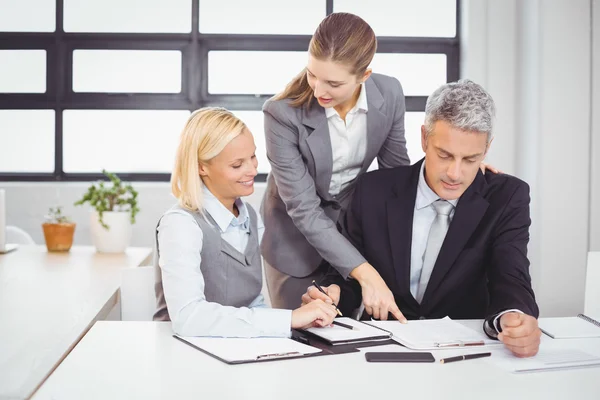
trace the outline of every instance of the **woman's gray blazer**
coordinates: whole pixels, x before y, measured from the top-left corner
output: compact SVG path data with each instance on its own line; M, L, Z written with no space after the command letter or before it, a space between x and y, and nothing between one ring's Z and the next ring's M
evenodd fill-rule
M325 259L345 277L356 267L366 260L338 230L337 222L341 212L347 209L353 194L356 180L343 190L339 195L331 196L329 190L332 173L332 151L327 119L323 108L315 103L310 109L291 107L288 100L270 100L263 105L267 155L272 169L267 180L267 188L261 206L261 212L265 227L261 248L263 256L269 265L282 272L295 277L305 277L315 271ZM388 168L409 164L404 129L405 101L401 85L396 78L373 73L365 83L367 94L367 146L365 159L358 177L366 171L377 156L379 168Z

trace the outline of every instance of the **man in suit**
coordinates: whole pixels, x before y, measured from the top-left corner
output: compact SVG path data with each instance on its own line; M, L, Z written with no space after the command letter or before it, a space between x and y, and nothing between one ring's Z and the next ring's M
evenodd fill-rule
M454 319L484 319L484 329L487 335L499 339L517 356L526 357L537 354L541 333L536 322L539 312L531 285L527 252L530 221L528 185L517 178L504 174L482 174L479 167L492 142L492 123L495 111L493 99L481 86L467 80L442 85L427 100L425 122L421 129L421 137L425 158L416 164L368 173L357 184L352 203L342 222L343 232L380 274L394 295L395 301L406 318L417 319L450 317ZM350 279L346 280L332 270L323 281L329 296L346 316L362 304L360 286ZM328 299L316 290L310 289L302 296L303 303L317 298ZM366 309L375 318L387 319L387 313L372 309Z

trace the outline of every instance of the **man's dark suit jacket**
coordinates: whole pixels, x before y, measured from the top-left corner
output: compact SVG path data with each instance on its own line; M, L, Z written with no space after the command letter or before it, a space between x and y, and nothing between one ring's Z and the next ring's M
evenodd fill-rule
M474 181L460 198L421 303L417 302L410 292L410 271L413 218L421 161L413 165L375 171L365 174L358 182L351 206L342 221L342 231L380 274L392 292L399 308L408 319L451 317L455 319L490 319L504 310L518 309L537 318L539 313L532 288L527 255L530 220L529 201L529 185L510 175L488 173L484 175L479 171ZM342 289L339 308L346 315L350 315L362 302L360 286L356 281L344 279L331 268L322 284L337 283Z

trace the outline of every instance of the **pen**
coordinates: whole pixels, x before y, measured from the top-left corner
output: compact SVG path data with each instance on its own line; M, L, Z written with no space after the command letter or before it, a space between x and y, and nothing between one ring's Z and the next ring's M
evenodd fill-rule
M440 361L441 365L442 364L458 361L487 357L491 356L491 352L486 352L488 353L484 353L470 354L453 357L442 359Z
M482 341L475 341L471 342L457 341L458 342L438 343L434 343L435 347L441 347L439 348L448 347L460 347L477 346L481 346L486 344Z
M277 353L258 355L255 360L284 357L291 356L297 356L302 354L296 351L291 352Z
M354 330L359 330L357 327L347 324L342 323L334 320L332 323L333 324L347 329Z
M312 283L319 291L329 297L325 291L317 284L315 280L313 280ZM338 309L336 304L334 303L331 304L335 307L335 309L339 316L343 316L339 309Z

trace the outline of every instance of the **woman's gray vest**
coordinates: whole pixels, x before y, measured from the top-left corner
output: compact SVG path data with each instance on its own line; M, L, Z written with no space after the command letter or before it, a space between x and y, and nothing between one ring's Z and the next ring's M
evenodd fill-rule
M262 287L262 266L259 248L256 213L250 205L245 203L248 210L250 226L247 246L243 255L222 238L217 224L207 211L203 213L189 211L177 205L173 206L170 210L183 210L193 216L203 233L203 243L201 253L201 264L198 266L201 270L205 283L204 293L207 301L227 306L239 307L248 306L260 294ZM154 315L154 321L170 321L163 290L161 271L158 262L160 254L160 249L158 243L158 230L155 229L155 249L154 256L155 278L155 291L157 302L157 310Z

